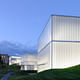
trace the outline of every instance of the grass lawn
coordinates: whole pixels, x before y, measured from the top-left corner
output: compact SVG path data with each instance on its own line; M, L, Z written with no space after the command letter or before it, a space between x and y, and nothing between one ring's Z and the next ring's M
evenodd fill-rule
M77 66L64 69L56 69L48 70L38 73L34 75L30 75L26 74L22 75L16 75L12 76L7 80L80 80L80 65ZM24 72L23 71L23 73L24 73Z

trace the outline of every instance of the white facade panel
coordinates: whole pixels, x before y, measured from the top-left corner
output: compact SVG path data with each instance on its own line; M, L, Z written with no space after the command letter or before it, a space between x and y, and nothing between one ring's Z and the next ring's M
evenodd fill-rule
M43 50L38 53L38 70L39 72L44 70L52 68L51 67L51 62L50 64L51 60L50 56L51 48L51 43L47 45Z
M38 48L38 52L46 46L51 40L51 19L50 19L46 26L41 34L39 38L39 41L38 46L39 44Z
M29 61L37 61L37 54L31 53L28 53L24 54L20 57L22 57L21 60L22 62Z
M50 57L51 53L50 55L51 51L51 42L50 44L51 40L51 18L50 18L46 26L41 34L39 38L38 49L38 54L39 52L38 57L38 70L39 72L44 70L52 68L51 67L51 62L50 64L51 60L50 62L51 58L50 59L51 55Z
M64 42L52 42L53 46L53 61L54 65L53 63L53 68L56 68L54 69L59 68L64 68L76 65L80 64L80 43Z
M9 59L9 65L16 64L21 65L21 57L17 56L10 56Z
M53 29L53 40L61 40L74 41L80 41L80 18L76 17L72 17L60 16L53 16L53 27L52 25Z
M29 53L22 55L21 58L21 70L30 70L28 69L33 70L31 69L36 70L37 70L37 54Z

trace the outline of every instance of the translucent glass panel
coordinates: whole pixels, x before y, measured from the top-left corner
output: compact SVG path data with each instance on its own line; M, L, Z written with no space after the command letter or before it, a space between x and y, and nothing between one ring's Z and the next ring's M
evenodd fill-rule
M26 66L25 70L27 70L27 65L31 65L30 66L34 65L34 69L32 70L37 70L37 54L34 54L29 53L22 55L21 59L22 57L21 64L22 66L20 67L24 66L22 65ZM21 69L22 69L23 68L21 68Z
M64 42L52 42L53 46L53 68L64 68L76 65L80 64L80 43Z
M80 40L80 18L76 17L63 16L59 16L55 15L51 17L53 18L51 19L50 19L48 23L42 33L39 39L38 54L38 71L41 71L46 70L52 68L64 68L72 66L79 64L80 64L80 42L79 44ZM52 28L52 33L51 31Z
M21 56L22 60L22 62L28 61L26 62L31 61L37 61L37 54L25 54Z
M38 48L38 52L46 46L51 40L51 19L50 19L45 27L45 28L41 34L39 38Z
M46 49L44 49L38 53L38 72L48 69L52 68L51 67L51 62L50 64L51 60L50 56L51 50L51 43L44 48Z
M53 40L61 40L74 41L80 41L80 18L74 17L58 16L53 16Z

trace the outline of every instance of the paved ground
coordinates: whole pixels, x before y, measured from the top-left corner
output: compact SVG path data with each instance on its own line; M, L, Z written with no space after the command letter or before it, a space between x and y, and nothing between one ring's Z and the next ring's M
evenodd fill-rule
M12 72L5 74L1 80L7 80L9 76L10 77L12 74Z

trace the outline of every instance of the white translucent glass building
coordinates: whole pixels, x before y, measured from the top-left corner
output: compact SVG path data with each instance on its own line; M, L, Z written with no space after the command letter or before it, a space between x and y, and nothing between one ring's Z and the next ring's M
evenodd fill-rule
M21 57L17 56L10 56L9 59L9 65L10 65L14 64L21 65Z
M28 53L21 56L21 70L37 70L37 54L32 53Z
M52 15L49 20L39 38L38 51L38 70L39 72L44 70L51 69L64 68L80 64L80 17L68 16L56 15Z

